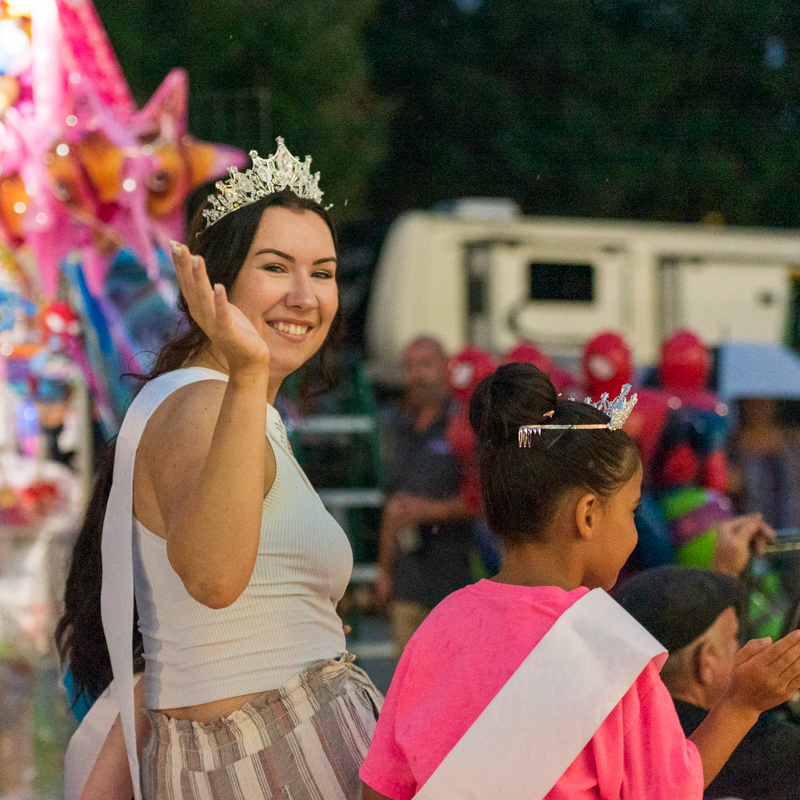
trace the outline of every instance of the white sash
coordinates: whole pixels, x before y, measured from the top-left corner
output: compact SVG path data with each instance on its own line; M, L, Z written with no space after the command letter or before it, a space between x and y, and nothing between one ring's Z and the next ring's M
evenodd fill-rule
M654 656L667 652L662 645L600 588L590 591L564 612L444 759L414 797L421 800L541 800L550 791Z
M65 779L64 788L64 800L80 800L82 794L93 768L111 728L119 713L119 705L116 693L116 686L114 680L93 704L70 739L65 755L64 766ZM140 674L135 677L134 684L141 678Z
M127 412L117 438L112 486L106 510L102 536L102 575L101 606L102 620L119 701L119 709L133 785L135 800L142 800L138 757L136 743L132 649L134 594L133 571L133 483L135 458L141 436L148 420L164 399L178 389L191 383L203 380L228 380L226 375L206 368L192 367L169 372L146 384L137 395Z

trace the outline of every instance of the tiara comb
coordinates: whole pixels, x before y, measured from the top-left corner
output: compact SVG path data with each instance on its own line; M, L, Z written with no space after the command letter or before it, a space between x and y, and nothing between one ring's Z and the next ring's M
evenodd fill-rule
M601 411L610 417L609 423L579 424L538 424L521 426L518 433L519 447L531 447L533 435L541 435L542 430L617 430L621 429L629 416L638 399L638 395L634 394L628 399L631 388L631 384L625 384L622 388L620 395L612 401L609 397L608 393L604 393L598 402L592 402L590 398L586 398L585 402ZM553 415L553 412L548 412L543 416L548 417Z
M286 146L282 137L277 137L277 151L264 160L255 150L251 150L252 167L241 174L237 167L230 167L228 180L215 182L217 193L208 196L209 207L202 212L207 221L206 229L227 215L268 195L284 189L289 189L298 197L310 199L321 204L323 193L318 184L320 173L310 174L311 156L306 156L304 162L292 155Z

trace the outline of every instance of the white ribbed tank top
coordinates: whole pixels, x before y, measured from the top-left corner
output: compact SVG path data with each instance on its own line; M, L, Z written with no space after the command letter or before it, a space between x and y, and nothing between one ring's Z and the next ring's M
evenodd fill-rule
M150 709L183 707L277 688L317 660L339 657L346 648L342 625L335 609L348 584L352 568L352 552L346 534L326 510L290 450L283 422L275 408L268 406L267 434L276 458L276 478L263 504L259 549L251 580L242 595L228 608L210 609L192 598L169 563L165 542L134 519L133 553L135 594L144 648L146 705ZM226 380L224 373L212 373L208 377Z

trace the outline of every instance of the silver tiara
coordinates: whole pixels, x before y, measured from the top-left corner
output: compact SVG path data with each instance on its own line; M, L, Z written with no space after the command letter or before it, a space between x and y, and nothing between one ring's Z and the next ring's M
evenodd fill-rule
M620 395L611 402L608 393L604 393L598 401L593 403L590 398L586 398L585 402L601 411L610 417L610 421L606 423L584 424L537 424L520 426L518 434L520 447L531 447L533 435L541 435L542 430L617 430L621 429L629 416L638 399L638 395L634 394L628 399L632 386L626 383L622 388ZM553 415L552 410L543 416L548 417Z
M310 199L321 204L323 193L318 185L320 173L310 174L311 156L307 155L304 162L292 155L285 145L282 137L277 137L277 151L266 159L261 159L255 149L249 152L253 166L242 174L236 167L229 167L230 179L216 182L217 193L208 197L210 207L202 211L207 220L206 229L228 214L254 202L263 197L284 189L289 189L298 197Z

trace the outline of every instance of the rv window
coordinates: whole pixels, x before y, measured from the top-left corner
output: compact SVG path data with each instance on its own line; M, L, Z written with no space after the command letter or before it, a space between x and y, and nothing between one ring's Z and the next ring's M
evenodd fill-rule
M535 262L529 264L530 287L529 296L530 301L551 301L590 302L594 301L594 267L590 264L545 263Z
M470 316L486 313L487 309L486 294L486 281L483 276L469 275L467 288L468 290L468 312Z

